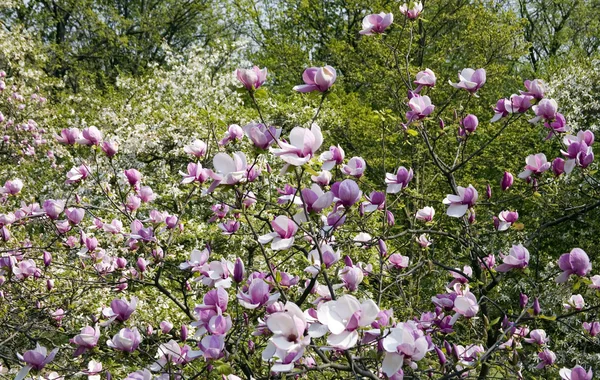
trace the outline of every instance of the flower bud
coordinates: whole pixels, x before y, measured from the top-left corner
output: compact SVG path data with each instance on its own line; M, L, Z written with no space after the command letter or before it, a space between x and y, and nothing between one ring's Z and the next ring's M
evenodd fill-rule
M182 341L186 341L188 336L188 329L187 325L182 325L180 330L181 340Z
M43 254L43 262L45 267L47 267L51 264L52 260L52 256L50 252L46 251L44 251Z
M509 172L505 171L502 178L501 183L500 183L502 191L506 191L507 190L513 185L514 179L513 175Z
M160 328L163 334L167 334L168 333L172 330L173 326L174 325L170 322L166 321L162 321L161 323L160 321Z
M468 114L462 121L461 123L466 132L471 133L475 132L477 128L478 124L478 119L475 115L471 114Z
M488 200L491 199L492 195L492 190L490 184L487 184L486 189L486 196Z
M519 300L519 305L521 309L522 309L526 308L529 299L527 295L523 293L520 293Z
M540 300L536 297L533 302L533 314L536 316L540 314L541 313L541 309L539 301Z
M241 283L243 281L244 277L244 265L242 260L238 257L236 260L234 268L233 280L237 283Z

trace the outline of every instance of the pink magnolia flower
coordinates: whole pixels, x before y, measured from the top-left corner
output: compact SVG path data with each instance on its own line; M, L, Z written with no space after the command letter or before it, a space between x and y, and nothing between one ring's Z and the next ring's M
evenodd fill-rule
M261 123L250 123L243 127L243 129L246 135L253 143L257 147L261 149L266 149L280 138L281 132L281 128L276 128L273 126L267 127Z
M331 88L335 81L337 76L336 71L332 66L325 66L323 67L310 67L305 70L302 77L305 84L295 86L293 90L304 93L315 91L325 92Z
M568 135L563 138L563 142L567 147L567 151L561 150L561 152L567 159L564 166L565 173L571 173L575 166L579 166L585 168L594 161L594 154L591 146L594 142L594 133L588 130L578 132L577 136Z
M427 352L433 349L423 331L418 328L415 322L409 321L410 322L399 323L394 327L387 330L382 341L382 345L385 352L385 357L382 364L382 370L386 375L390 377L397 373L405 363L410 366L416 367L416 362L424 358Z
M504 108L507 113L523 113L530 109L532 105L531 102L534 97L526 95L520 95L514 94L508 99L504 99Z
M318 125L312 124L311 129L298 127L293 128L289 136L290 143L288 143L281 141L278 148L271 148L271 152L275 155L279 157L287 163L296 166L300 166L306 164L315 154L322 144L323 140L323 136Z
M288 302L284 305L283 310L270 315L266 322L267 327L273 334L262 354L263 360L268 361L275 359L270 371L277 372L290 372L294 367L294 363L299 360L302 356L306 347L310 344L311 337L303 335L308 326L306 316L298 306L292 302Z
M346 255L346 265L339 274L340 279L343 281L345 287L350 291L356 291L359 284L363 282L364 276L364 272L360 267L353 265L352 261Z
M543 81L539 79L533 80L527 80L523 83L527 91L521 91L521 95L528 95L533 97L536 99L542 99L547 91L547 86Z
M339 146L331 146L328 151L324 152L320 155L320 159L323 163L321 168L325 171L329 171L337 165L341 165L343 162L345 157L345 153L343 149Z
M56 348L49 353L48 353L46 348L36 343L36 349L27 351L22 355L18 353L17 354L18 359L26 363L26 365L16 374L15 380L21 380L25 378L28 374L31 369L38 371L42 369L49 363L53 360L59 350Z
M509 114L505 107L506 99L499 99L496 104L496 105L493 109L495 113L493 117L490 121L490 123L496 122L497 121L505 117Z
M529 261L530 255L527 249L523 245L519 244L520 245L513 245L509 251L509 254L503 257L502 258L504 263L500 265L495 269L499 272L507 272L513 269L521 269L527 267Z
M590 278L590 279L592 283L589 286L590 288L595 289L600 289L600 275L595 275Z
M434 87L436 83L436 76L434 72L428 68L424 69L426 70L421 71L416 74L416 80L413 82L419 86L414 90L415 93L419 93L423 87Z
M388 268L403 269L408 267L409 265L410 260L408 256L404 256L400 254L395 253L395 254L390 255L388 259L389 263Z
M68 184L73 184L85 179L91 174L87 166L82 164L78 167L73 167L67 174L67 179L65 183Z
M538 175L546 171L551 168L551 163L547 161L545 154L541 153L537 153L539 154L531 155L527 156L526 161L526 165L524 171L517 176L522 179L525 179L529 177L534 174Z
M386 173L385 181L387 185L386 192L392 194L397 193L406 188L413 177L413 171L411 167L408 171L405 167L401 166L397 169L396 174Z
M196 139L190 144L185 146L184 148L184 152L188 154L192 155L198 158L203 158L207 151L207 145L204 141Z
M533 106L532 108L536 116L528 121L531 123L536 123L543 119L547 121L551 121L556 118L558 105L556 101L552 99L542 99L538 104Z
M421 1L412 1L412 0L407 3L405 3L399 7L400 12L409 19L413 20L419 17L423 10L423 6Z
M428 235L424 233L425 234L421 234L418 238L416 238L417 243L423 248L425 248L429 247L432 243L432 241L430 240Z
M280 215L271 222L274 232L263 235L258 238L259 243L264 245L272 241L271 249L276 250L285 250L291 247L294 242L294 235L296 234L298 227L293 220L283 215Z
M116 350L128 352L132 352L136 350L142 340L142 338L138 330L134 327L133 329L125 328L122 329L111 339L106 342L108 346Z
M119 146L118 142L114 141L104 141L101 146L102 151L105 153L107 157L111 158L115 156L118 152L118 148Z
M591 271L592 267L590 260L586 252L579 248L574 248L570 253L566 253L560 256L558 263L559 268L564 271L556 278L556 283L563 283L567 281L571 275L586 276Z
M82 145L99 145L102 138L102 134L95 126L91 126L91 127L83 129L80 135L77 139L76 142Z
M415 120L420 120L430 115L433 111L435 107L428 96L423 96L416 94L409 101L408 106L412 109L406 113L406 117L408 122L409 123Z
M306 188L301 190L301 197L297 197L295 201L302 209L293 217L297 221L306 222L305 208L308 213L314 212L319 213L332 204L334 199L334 195L332 191L324 192L317 184L313 184L310 189Z
M365 16L362 22L362 29L359 33L363 35L381 34L392 24L393 20L393 14L382 12L378 14L373 14Z
M109 323L115 320L123 322L129 319L131 315L136 309L138 301L138 297L132 296L129 302L126 298L118 299L114 299L111 303L110 307L104 308L102 314L109 319L108 323Z
M179 174L183 176L181 183L186 184L194 182L197 182L201 184L205 182L210 178L214 176L213 172L209 169L203 168L200 163L196 163L190 162L187 166L187 173L181 172Z
M550 350L546 348L538 354L538 358L540 359L540 363L536 366L536 369L541 369L547 366L551 366L555 363L556 359L556 354Z
M223 222L218 224L218 227L222 230L224 235L231 235L238 231L240 227L240 222L237 220L233 219L231 220L227 220Z
M549 340L549 339L546 335L545 331L541 329L535 329L530 332L529 337L530 338L525 338L524 341L528 343L542 345L546 344Z
M343 165L342 170L344 174L352 176L356 178L361 178L364 173L366 166L365 160L361 157L352 157L349 161L347 165Z
M104 231L108 233L115 234L121 233L123 227L123 223L119 220L117 219L113 219L110 224L106 223L101 226Z
M547 140L553 137L557 133L561 133L570 131L571 129L567 124L565 117L560 113L557 112L554 119L546 120L544 123L544 127L549 129L548 134L545 139Z
M323 302L317 307L317 320L323 327L316 325L310 327L309 334L313 337L323 336L327 331L331 332L327 338L327 344L337 349L346 350L355 346L358 340L359 335L357 330L362 327L369 327L376 320L380 310L373 300L367 299L361 303L354 296L345 294L334 301Z
M0 194L4 194L15 195L21 192L22 189L24 185L22 181L19 179L15 179L13 180L7 180L4 185L4 186L0 188Z
M582 295L581 294L577 294L571 296L568 302L563 304L566 310L574 309L575 310L581 310L585 307L585 302Z
M47 199L43 204L43 209L46 214L50 219L54 220L58 219L59 215L63 212L65 205L65 201L63 200L59 200Z
M242 128L238 125L237 124L233 124L228 127L228 129L226 133L225 132L224 138L219 141L218 143L220 146L224 146L230 142L234 142L236 140L240 140L243 138L244 132Z
M479 122L477 116L476 116L472 114L469 114L459 122L462 128L458 131L461 136L467 133L474 133L476 130Z
M218 288L219 287L227 288L231 287L232 279L231 274L233 274L234 267L233 263L222 258L221 261L213 261L202 266L200 270L201 276L199 279L205 286Z
M486 80L486 73L485 69L481 68L476 70L469 68L464 68L459 74L459 82L455 83L449 82L454 87L460 89L464 89L472 93L474 93L485 84Z
M254 278L250 283L247 289L247 292L240 291L237 295L238 300L242 306L248 309L255 309L263 306L267 306L273 304L279 299L280 295L279 293L270 294L270 286L261 278Z
M78 225L83 219L85 215L85 209L79 208L68 208L64 211L66 216L70 223L74 225Z
M585 368L577 364L573 369L564 368L560 369L559 374L562 380L593 380L593 373L591 368L586 372Z
M476 189L471 185L466 188L459 186L457 188L458 195L450 194L443 200L443 203L449 206L447 210L447 215L453 217L462 217L466 213L468 209L474 206L478 198L478 193Z
M435 214L435 211L433 207L432 207L427 206L422 209L419 209L415 215L416 219L425 222L430 222L432 221Z
M315 249L309 252L308 257L308 261L312 264L304 270L309 273L313 274L313 277L317 275L320 271L322 265L320 256L322 255L323 259L323 263L326 268L330 268L333 264L339 261L341 256L339 250L335 251L330 245L326 244L321 244L320 247L321 255L319 254L319 250Z
M232 157L224 153L219 153L214 156L213 161L213 166L215 170L213 177L214 181L209 190L209 193L211 191L220 184L227 185L234 185L241 182L245 182L247 178L247 172L248 166L245 154L242 152L235 152Z
M468 285L465 285L466 289L456 296L454 302L454 306L453 310L458 314L463 316L467 318L471 318L475 316L479 311L479 307L478 302L476 297L473 293L469 291ZM455 320L455 318L452 319Z
M505 191L507 190L513 185L514 179L513 175L509 172L505 171L502 178L500 185L502 190Z
M585 331L593 337L594 337L600 333L600 322L595 321L590 323L586 322L583 322L582 326Z
M78 128L71 128L69 129L62 129L61 134L60 136L55 134L54 136L56 140L60 143L70 145L72 145L76 143L79 136L80 136L80 132Z
M499 231L504 231L511 227L513 223L517 221L519 216L517 211L505 211L507 210L500 212L499 216L498 217L498 224L496 228Z
M74 344L78 346L73 356L76 357L81 355L87 350L94 348L97 344L100 336L100 330L98 326L94 328L90 326L85 326L87 327L82 328L80 334L76 335L74 338L70 339L70 343Z
M244 86L248 91L251 91L257 89L263 85L266 79L267 75L267 68L260 69L257 65L250 69L236 69L235 73L238 79Z

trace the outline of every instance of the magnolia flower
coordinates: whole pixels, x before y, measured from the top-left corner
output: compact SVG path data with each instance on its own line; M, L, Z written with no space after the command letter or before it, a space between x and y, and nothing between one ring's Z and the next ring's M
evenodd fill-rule
M600 333L600 322L595 321L590 323L586 322L585 321L582 325L583 329L591 336L594 337Z
M382 12L378 14L373 14L365 16L362 22L362 29L359 33L363 35L382 34L385 30L385 29L391 25L393 21L393 14Z
M332 191L324 192L317 184L313 184L310 189L302 189L300 197L295 198L295 203L299 204L302 209L293 218L298 222L306 222L306 212L309 213L314 212L319 213L332 204L334 199L334 195Z
M307 325L306 317L300 308L292 302L288 302L284 305L283 310L270 315L266 322L267 327L273 334L262 354L263 360L268 361L275 358L275 362L271 368L272 372L287 372L292 370L295 362L301 358L304 352L306 346L310 344L311 336L304 336Z
M91 126L91 127L83 129L80 135L77 139L76 142L83 145L98 145L102 138L102 134L95 126Z
M373 212L377 210L382 210L385 208L385 204L386 196L384 192L372 191L369 196L365 195L367 202L363 202L361 206L364 210L364 212L368 213Z
M415 120L419 120L424 118L431 114L435 107L428 96L423 96L416 94L409 101L408 106L412 109L406 113L406 117L409 123Z
M562 380L592 380L593 376L592 367L587 371L581 366L577 365L572 369L564 368L560 369L559 374Z
M216 172L213 176L214 181L210 189L211 191L220 184L227 185L234 185L238 183L243 182L247 179L247 170L248 166L245 154L242 152L236 152L231 156L224 153L219 153L214 156L213 161L213 166Z
M513 223L517 221L519 216L517 211L506 211L507 210L500 212L500 213L497 219L498 220L498 224L496 228L499 231L504 231L511 227Z
M28 374L31 369L38 371L42 369L49 363L53 360L59 350L56 348L49 353L48 353L46 348L36 343L36 349L27 351L22 355L18 353L16 354L19 359L27 364L19 371L15 377L15 380L21 380L25 378Z
M466 289L461 294L457 295L454 301L454 306L453 310L458 314L463 316L467 318L471 318L475 316L479 310L479 307L477 299L473 293L469 291L468 285L466 285Z
M590 260L586 252L579 248L574 248L570 253L566 253L560 256L558 263L559 268L563 271L556 279L556 283L563 283L567 281L571 275L586 276L591 271L592 267Z
M563 306L568 310L572 309L572 308L576 310L581 310L585 307L585 302L581 294L576 294L578 295L572 295L567 303L564 303Z
M391 377L399 371L404 363L406 363L416 368L411 362L423 359L427 352L432 349L427 338L421 330L419 330L414 322L410 321L411 322L399 323L394 328L390 328L384 335L382 346L386 353L382 365L382 370L386 375Z
M101 146L102 151L106 154L107 157L111 158L115 156L118 152L118 148L119 146L118 142L114 141L104 141Z
M556 354L550 350L549 349L545 349L538 354L538 358L540 359L540 363L534 368L538 369L541 369L547 366L552 366L556 360Z
M19 179L15 179L13 180L7 180L4 185L4 186L0 188L0 194L4 194L15 195L21 192L22 189L24 185L22 181Z
M217 143L221 146L228 144L226 143L232 142L236 140L240 140L243 138L244 132L242 128L238 125L237 124L233 124L228 127L227 133L226 131L224 138Z
M234 267L233 263L222 258L221 261L213 261L207 264L205 264L200 268L200 272L202 275L199 280L206 286L211 287L217 287L229 288L231 285L232 279L230 275L233 273Z
M399 7L400 12L409 19L413 20L419 17L423 10L423 6L421 2L422 1L409 1L409 4L405 3Z
M424 69L426 70L421 71L416 74L416 80L413 82L419 86L413 91L418 94L423 87L434 87L436 83L436 77L434 72L428 68Z
M272 241L271 248L274 250L284 250L290 248L294 242L294 235L296 234L298 227L293 220L283 215L280 215L271 222L274 232L263 235L258 238L259 243L264 245Z
M536 123L543 119L549 121L554 120L556 117L558 105L556 101L552 99L542 99L538 104L533 106L532 108L536 116L528 121L531 123Z
M533 97L525 95L520 95L514 94L508 99L504 99L504 108L507 113L523 113L532 107L531 101L533 100Z
M136 350L142 340L142 338L138 330L134 326L133 330L126 328L121 329L113 338L107 341L107 345L110 347L120 351L132 352Z
M326 326L330 333L327 339L327 343L333 347L344 350L350 349L355 346L358 340L358 329L361 327L368 327L375 321L379 313L379 309L373 300L368 299L360 303L354 296L348 295L344 295L334 301L321 303L317 309L317 317L318 321L322 326ZM324 333L323 329L313 328L312 325L309 331L313 337L322 336Z
M425 234L421 234L418 238L416 238L417 243L423 248L425 248L429 247L432 243L428 235L424 233Z
M501 180L501 184L500 182L501 188L504 192L505 191L507 190L513 185L514 179L513 175L509 172L505 171Z
M315 277L320 271L322 263L321 262L321 255L326 268L330 268L333 264L340 260L340 250L334 251L330 245L326 244L320 245L320 250L321 254L319 254L319 250L316 249L309 252L308 257L308 261L312 264L304 270L309 273L310 273Z
M386 173L385 181L387 185L386 192L392 194L397 193L406 188L413 177L413 171L411 167L408 171L405 167L401 166L397 169L396 174Z
M98 326L94 328L90 326L85 326L87 327L82 328L80 334L76 335L74 338L70 339L70 343L75 344L78 346L73 356L76 357L81 355L87 350L94 348L97 344L100 336L100 330Z
M349 161L347 165L343 165L342 170L344 174L352 176L358 178L362 177L366 168L365 160L361 157L352 157Z
M334 84L337 75L335 69L330 66L326 66L322 67L310 67L305 70L302 77L305 84L295 86L293 90L304 93L315 91L326 92Z
M468 209L474 206L478 198L478 193L476 189L471 185L466 188L459 186L457 188L458 195L450 194L443 200L443 203L449 206L447 210L447 215L453 217L462 217L466 213Z
M281 128L278 129L273 126L267 128L264 124L260 123L250 123L243 127L243 129L246 135L253 143L257 147L261 149L266 149L280 138Z
M65 205L65 201L63 200L59 200L47 199L43 204L43 209L46 214L50 219L54 220L58 219L59 215L63 212Z
M507 272L513 269L521 269L527 267L529 260L530 256L528 251L523 245L519 244L520 245L513 245L509 251L509 255L503 256L503 264L500 265L495 269L499 272Z
M567 124L565 117L560 113L557 112L554 119L546 120L544 123L544 127L549 129L548 134L545 139L547 140L553 137L557 133L561 133L570 131L571 129Z
M339 146L331 146L328 151L324 152L320 155L320 159L323 163L321 168L325 171L329 171L335 167L335 165L341 165L345 157L345 153L343 149Z
M332 185L331 190L335 197L337 202L346 208L350 207L360 200L362 194L356 182L350 179L347 179L341 182L337 182Z
M521 95L528 95L533 97L536 99L542 99L547 91L547 86L543 81L539 79L533 80L525 80L524 85L527 91L521 91Z
M192 155L198 158L203 158L207 151L207 144L203 141L196 139L190 144L185 146L184 148L184 152L188 154Z
M550 339L546 336L546 332L542 329L535 329L535 330L530 331L529 338L525 338L524 341L528 343L542 345L546 344L549 340Z
M563 142L567 147L567 151L561 150L561 152L567 159L564 166L565 173L571 173L575 166L579 166L585 168L594 161L594 154L591 146L594 142L594 134L589 130L587 131L582 131L578 132L577 136L568 135L563 138Z
M78 128L72 128L68 129L62 129L61 134L60 136L59 136L55 134L54 136L55 138L58 142L63 144L72 145L76 143L79 136L80 136L80 132Z
M257 65L250 69L236 69L235 73L238 79L244 86L248 91L251 91L257 89L263 85L266 79L267 75L267 68L260 69Z
M600 289L600 275L595 275L590 278L590 279L592 283L589 286L590 288L595 289Z
M359 284L364 280L364 274L362 269L358 266L354 266L351 260L346 255L346 265L339 274L340 279L343 281L345 287L350 291L356 291Z
M545 154L541 153L537 153L539 154L531 155L527 156L526 161L526 165L524 171L517 176L522 179L525 179L529 177L533 174L540 174L546 171L551 168L551 163L547 161Z
M505 117L510 113L506 110L505 105L506 99L499 99L497 102L495 107L493 108L495 113L493 117L490 121L490 123L496 122L504 117Z
M459 74L459 82L455 83L449 82L454 87L460 89L465 89L470 92L474 93L485 84L486 80L486 73L485 69L481 68L476 70L469 68L464 68Z
M395 254L390 255L388 259L389 262L388 269L396 268L397 269L403 269L408 267L409 265L410 260L408 256L403 256L400 254L395 253Z
M431 207L427 206L422 209L418 210L415 216L417 220L418 220L426 222L430 222L432 221L435 214L435 211L433 207Z
M111 302L110 308L104 308L102 312L105 317L109 318L109 322L116 320L122 322L128 320L131 315L135 310L138 302L138 297L132 296L130 301L128 301L124 298L120 299L116 299Z
M248 309L255 309L264 306L270 305L276 302L279 299L280 293L270 294L270 286L261 278L255 278L251 281L246 293L240 291L237 295L238 300L242 306Z
M88 364L88 369L84 371L80 372L83 374L87 376L88 376L88 380L101 380L100 372L101 374L103 367L102 362L98 362L94 360L90 360Z
M279 157L287 163L296 166L300 166L306 164L315 154L320 147L323 141L323 137L321 130L317 124L312 124L311 129L298 127L292 129L289 139L290 143L280 142L278 149L272 148L271 150L273 154Z

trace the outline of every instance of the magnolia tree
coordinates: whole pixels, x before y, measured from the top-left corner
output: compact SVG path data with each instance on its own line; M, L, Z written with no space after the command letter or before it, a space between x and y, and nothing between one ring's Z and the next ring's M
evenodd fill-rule
M399 116L398 135L424 147L429 154L430 178L425 178L410 167L399 166L379 179L369 181L366 160L343 150L335 141L326 142L318 118L335 86L337 72L332 66L308 67L295 91L318 101L312 121L285 131L266 119L265 99L256 95L270 78L267 68L238 69L235 73L258 117L247 125L229 124L218 136L213 129L172 153L188 164L157 171L131 159L133 146L112 130L91 126L58 129L51 135L32 118L46 99L36 92L23 93L17 79L0 74L0 125L4 132L0 226L0 321L0 373L8 377L55 379L75 377L144 379L247 378L454 378L502 376L536 378L591 379L593 362L581 349L567 350L554 346L571 338L576 348L593 342L600 329L595 314L600 275L594 275L590 255L576 245L568 252L550 252L551 262L541 263L530 251L532 243L550 227L586 214L600 205L597 200L565 211L563 217L524 228L519 210L502 207L515 187L535 198L573 184L594 192L600 184L594 176L593 131L571 130L556 101L546 97L546 84L540 79L527 80L522 88L493 105L493 113L475 115L469 112L485 90L486 70L464 68L450 84L436 83L436 73L427 68L416 73L396 62L406 86L405 113ZM524 148L518 152L525 165L508 169L501 178L484 178L494 185L480 186L481 179L466 180L460 172L496 142L508 127L525 123L543 132L553 156ZM365 16L360 34L386 43L395 57L403 52L389 40L412 32L424 8L418 1L402 5L397 15L383 13ZM424 190L427 181L437 181L447 189L447 197L434 199ZM435 90L441 86L454 86L452 97L437 99ZM483 128L495 129L484 139L476 138ZM450 158L439 147L454 146ZM404 46L407 62L412 48Z

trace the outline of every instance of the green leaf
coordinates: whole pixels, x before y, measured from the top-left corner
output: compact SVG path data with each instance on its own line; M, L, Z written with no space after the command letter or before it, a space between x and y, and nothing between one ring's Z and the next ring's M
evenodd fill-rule
M406 132L410 135L414 137L418 136L418 132L416 130L412 129L407 129Z
M557 317L555 315L551 316L539 315L538 318L550 321L555 321Z

